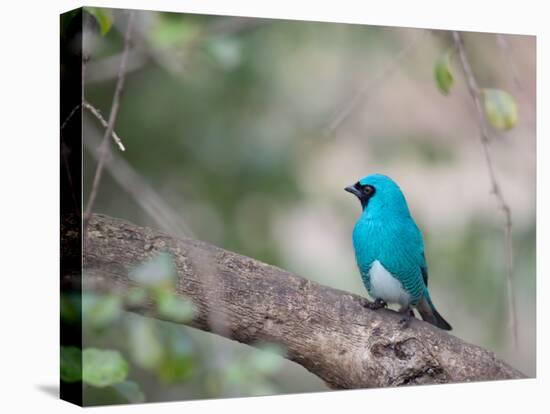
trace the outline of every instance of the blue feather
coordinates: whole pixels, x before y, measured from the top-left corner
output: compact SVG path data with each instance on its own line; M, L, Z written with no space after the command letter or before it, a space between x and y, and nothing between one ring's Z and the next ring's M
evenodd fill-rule
M364 284L371 296L389 302L399 300L403 308L417 307L424 319L444 329L450 329L450 325L435 310L427 288L428 274L422 234L411 215L405 198L399 186L389 177L379 174L374 174L363 178L354 185L346 188L360 199L363 209L362 213L353 230L353 244L355 251L357 264ZM372 279L373 275L377 278L375 287ZM396 278L399 284L387 278ZM401 289L403 293L395 291Z

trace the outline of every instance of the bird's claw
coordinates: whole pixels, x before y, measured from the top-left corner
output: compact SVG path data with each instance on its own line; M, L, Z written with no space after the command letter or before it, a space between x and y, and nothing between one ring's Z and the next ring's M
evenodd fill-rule
M403 315L402 316L399 321L399 325L401 329L406 329L410 326L410 322L413 317L414 319L414 314L412 310L408 308L403 311L399 312Z
M400 318L399 323L400 328L403 329L403 330L408 328L410 324L410 319L412 319L408 316L404 316Z
M371 310L376 310L378 309L387 307L387 303L383 300L378 298L373 302L369 301L370 300L364 299L362 302L363 307L364 307Z

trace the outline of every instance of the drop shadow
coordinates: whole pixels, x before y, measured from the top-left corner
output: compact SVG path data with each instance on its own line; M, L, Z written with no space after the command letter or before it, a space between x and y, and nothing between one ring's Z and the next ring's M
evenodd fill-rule
M56 399L60 399L60 394L59 385L57 384L41 384L43 385L38 385L37 388L45 394L50 396Z

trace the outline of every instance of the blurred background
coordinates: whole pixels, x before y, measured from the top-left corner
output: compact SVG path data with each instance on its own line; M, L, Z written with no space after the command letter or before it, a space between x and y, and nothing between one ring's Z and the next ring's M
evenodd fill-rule
M378 172L391 176L401 187L425 239L432 297L440 312L454 327L452 334L490 350L531 377L535 375L535 37L463 32L466 51L480 86L505 90L515 99L519 114L518 123L510 130L489 129L496 173L512 212L514 251L513 289L517 307L519 345L514 349L508 317L503 216L492 193L475 111L449 31L136 11L126 82L115 129L127 149L124 153L114 146L93 210L179 235L188 235L291 271L320 283L366 296L354 259L350 233L361 212L358 201L342 189L367 174ZM324 383L301 367L279 357L196 330L123 313L106 329L92 329L84 306L85 346L119 349L130 364L128 379L138 386L146 401L320 391L327 389ZM129 14L120 10L93 9L85 15L85 47L90 56L85 69L85 98L108 119ZM87 111L84 118L84 202L90 191L103 125ZM454 83L447 97L441 93L433 73L437 61L448 50ZM89 387L88 404L110 401L104 389ZM146 359L155 351L160 356L152 362Z

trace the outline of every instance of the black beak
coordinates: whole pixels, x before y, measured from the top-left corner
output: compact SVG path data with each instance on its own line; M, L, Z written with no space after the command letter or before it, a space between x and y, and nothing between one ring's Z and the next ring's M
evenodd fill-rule
M345 186L345 191L349 192L353 194L358 197L362 196L361 195L360 191L357 189L355 185L350 185L346 187Z

